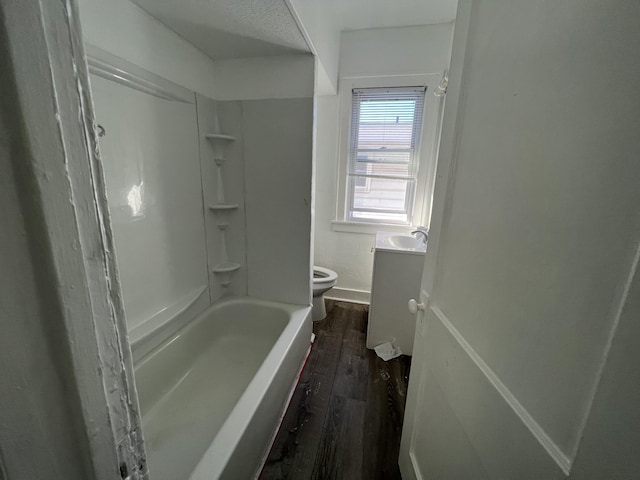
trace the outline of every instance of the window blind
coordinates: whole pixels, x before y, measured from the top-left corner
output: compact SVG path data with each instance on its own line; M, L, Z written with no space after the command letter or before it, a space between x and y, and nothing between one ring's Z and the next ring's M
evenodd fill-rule
M417 155L422 127L425 93L425 87L404 87L402 88L373 88L353 89L352 94L352 105L348 175L348 194L347 217L353 220L399 223L410 223L413 206L418 165Z

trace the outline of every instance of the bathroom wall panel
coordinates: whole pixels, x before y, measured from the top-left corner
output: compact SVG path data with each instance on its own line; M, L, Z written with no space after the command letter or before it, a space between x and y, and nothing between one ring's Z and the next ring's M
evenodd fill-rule
M313 99L309 98L246 101L242 103L243 112L247 227L248 291L250 296L297 304L311 304L311 195L312 161Z
M209 281L212 303L226 294L243 296L247 295L247 272L245 228L244 180L242 105L237 101L217 102L198 94L197 101L198 121L205 223L207 242ZM207 207L217 202L217 169L214 160L214 152L212 142L206 138L206 133L214 133L216 109L220 126L220 132L236 137L235 141L228 144L225 153L225 162L222 167L223 183L226 203L239 205L236 210L214 212ZM230 261L241 264L240 270L230 274L231 284L228 288L223 288L220 283L222 277L212 272L212 267L221 262L222 237L218 225L224 223L229 223L225 231L227 252Z
M154 317L158 320L163 314L207 286L206 252L195 102L187 103L165 100L93 75L91 83L98 124L105 128L106 135L100 138L100 144L120 275L129 330L135 329ZM207 294L196 297L195 313L208 305L209 299Z

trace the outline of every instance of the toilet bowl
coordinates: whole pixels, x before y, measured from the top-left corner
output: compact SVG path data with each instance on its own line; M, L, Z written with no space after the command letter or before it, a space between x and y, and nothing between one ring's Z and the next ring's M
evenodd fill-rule
M335 285L337 278L337 273L327 268L314 266L313 271L313 302L312 317L313 321L323 320L326 316L326 311L324 294Z

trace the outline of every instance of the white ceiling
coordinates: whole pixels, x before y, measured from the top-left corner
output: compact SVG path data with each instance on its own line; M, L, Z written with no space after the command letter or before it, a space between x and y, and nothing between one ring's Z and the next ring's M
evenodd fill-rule
M375 28L413 26L450 22L455 19L457 7L457 0L330 0L331 15L340 30L353 30Z
M215 60L230 58L253 57L310 52L309 48L284 0L131 0L151 15L193 44Z
M285 0L131 0L137 5L215 60L231 58L254 57L311 52ZM321 9L326 27L334 32L345 30L422 25L453 21L455 17L457 0L309 0L322 3ZM302 22L316 20L301 18Z

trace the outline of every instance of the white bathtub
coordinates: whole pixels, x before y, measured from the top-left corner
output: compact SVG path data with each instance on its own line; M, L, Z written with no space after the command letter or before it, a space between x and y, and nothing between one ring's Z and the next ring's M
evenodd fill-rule
M136 367L136 381L143 418L143 428L151 480L175 480L250 479L257 475L309 348L311 332L310 308L246 298L232 298L218 302L140 360Z

